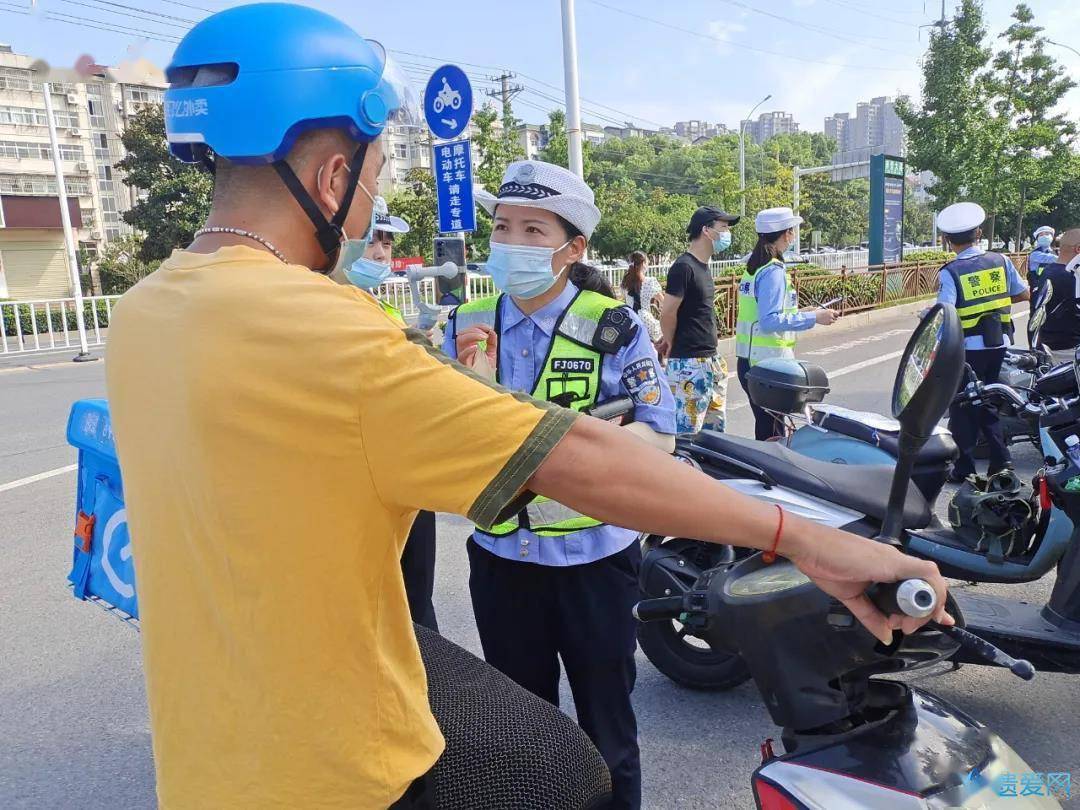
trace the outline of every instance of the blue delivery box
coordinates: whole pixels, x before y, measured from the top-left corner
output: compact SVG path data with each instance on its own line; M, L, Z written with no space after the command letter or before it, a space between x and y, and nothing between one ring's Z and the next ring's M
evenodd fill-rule
M68 442L78 449L78 473L72 570L68 578L76 598L99 600L133 618L138 618L134 570L121 475L111 428L108 404L103 398L75 401L69 416L67 431Z

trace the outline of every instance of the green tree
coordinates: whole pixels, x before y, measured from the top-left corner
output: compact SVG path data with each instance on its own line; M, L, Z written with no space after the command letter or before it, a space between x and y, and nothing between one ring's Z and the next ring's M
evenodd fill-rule
M933 238L933 223L934 215L929 205L924 201L916 199L909 189L905 189L905 195L903 225L904 239L916 245L928 242Z
M989 115L985 83L978 80L979 73L988 63L991 54L984 45L985 31L981 6L977 0L961 0L951 25L931 31L929 48L923 60L922 98L920 107L913 106L910 100L902 99L897 104L897 110L908 131L908 160L915 169L932 171L938 180L929 191L938 209L959 200L966 190L985 173L986 167L977 146Z
M425 169L415 168L408 173L405 187L387 198L388 209L410 224L410 232L397 237L395 245L395 254L403 256L423 256L426 264L433 262L433 241L438 232L436 195L433 175Z
M1073 156L1071 147L1076 135L1076 125L1063 114L1053 112L1066 93L1075 86L1062 67L1044 51L1043 29L1034 23L1035 15L1025 3L1019 3L1013 13L1013 22L1001 36L1008 45L994 57L992 69L983 78L987 93L993 100L993 112L988 125L981 130L980 151L990 167L983 187L976 186L978 196L986 201L989 215L985 236L993 242L997 216L1003 212L1014 212L1014 231L1003 236L1022 236L1024 211L1029 208L1038 209L1058 191Z
M1043 207L1047 213L1043 216L1038 217L1036 221L1029 221L1026 236L1035 229L1031 225L1048 224L1059 232L1080 227L1080 156L1076 156L1066 172L1060 189Z
M160 260L143 260L144 239L139 233L111 240L107 246L95 262L95 268L101 282L102 294L108 295L121 294L143 278L156 270L160 264Z
M187 245L193 238L194 232L203 224L209 211L213 188L212 177L202 168L180 162L169 153L165 135L163 111L161 106L150 105L143 108L130 119L121 139L128 154L115 166L124 173L124 183L140 192L140 200L123 215L124 220L145 235L140 248L140 256L144 261L163 260L174 249Z
M869 183L864 179L856 179L841 183L832 183L828 174L807 175L803 181L805 204L800 206L800 212L806 220L804 234L814 230L820 231L822 242L839 248L864 241L868 229ZM802 242L809 242L805 235Z
M499 120L499 114L495 107L487 105L473 115L472 122L474 127L473 142L476 152L477 164L475 172L477 182L490 192L497 192L508 164L524 157L524 150L515 138L513 129L507 132L505 128L500 132L496 125ZM477 229L466 237L467 244L472 248L486 255L491 229L491 220L482 214L477 217Z
M565 113L560 108L549 112L549 121L547 125L547 143L539 155L539 159L549 163L565 167L569 167L568 152L568 142Z

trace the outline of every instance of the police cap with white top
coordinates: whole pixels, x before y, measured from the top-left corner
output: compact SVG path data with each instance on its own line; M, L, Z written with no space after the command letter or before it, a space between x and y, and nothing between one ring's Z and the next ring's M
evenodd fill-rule
M775 207L760 211L755 218L755 229L758 234L780 233L805 222L801 216L796 215L790 207Z
M410 227L406 221L399 217L393 216L389 214L388 207L385 200L382 196L376 196L374 207L375 221L374 230L395 234L404 234L410 232Z
M986 219L986 214L983 208L975 202L960 202L948 206L939 213L936 221L938 230L947 235L962 234L969 232L981 226Z
M494 215L495 209L500 204L535 208L547 210L561 217L581 232L589 240L602 215L595 204L593 191L581 178L566 169L546 162L526 160L514 162L508 165L497 195L480 188L476 190L475 197L488 213Z
M1041 234L1046 234L1052 237L1055 235L1055 230L1052 226L1044 225L1037 228L1033 233L1033 237L1037 239Z

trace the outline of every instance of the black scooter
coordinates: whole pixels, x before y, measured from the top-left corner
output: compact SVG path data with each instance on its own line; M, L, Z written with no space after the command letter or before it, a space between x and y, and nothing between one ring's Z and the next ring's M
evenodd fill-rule
M781 726L784 752L778 755L768 740L762 747L762 763L750 780L760 810L855 809L989 808L1017 806L999 792L1000 780L1031 770L1000 737L950 704L919 688L872 676L907 671L955 656L960 649L1030 680L1035 670L960 629L928 624L910 636L895 635L891 645L882 645L841 605L819 589L793 565L783 559L769 566L758 553L739 562L711 568L685 593L639 602L634 613L644 623L680 622L715 649L745 662L775 723ZM914 454L952 398L962 365L962 335L954 310L939 309L925 320L908 346L894 392L894 408L902 425L900 462L896 469L884 523L891 528L901 524ZM897 584L871 587L870 597L885 611L923 617L933 614L937 596L924 581L910 580ZM1031 808L1061 807L1053 796L1043 794L1023 806ZM946 608L962 624L962 614L951 594Z
M968 591L955 597L973 632L1019 658L1031 659L1039 668L1059 672L1080 672L1080 532L1080 494L1067 491L1065 486L1080 470L1062 462L1065 436L1080 432L1080 398L1073 378L1073 397L1031 404L1003 385L969 386L964 395L973 399L1012 396L1017 406L1038 411L1047 453L1056 456L1043 473L1054 508L1046 511L1037 538L1018 555L995 557L991 548L971 548L937 520L929 500L909 481L922 441L905 447L902 431L898 443L901 458L895 468L834 464L809 459L774 443L758 442L705 431L679 447L685 461L753 497L779 504L803 516L866 536L888 536L911 553L937 562L945 575L969 581L1016 583L1035 581L1057 565L1058 578L1049 602L1044 606ZM729 689L750 677L745 663L726 650L713 648L694 626L675 621L646 624L639 629L641 648L660 671L685 686L710 689ZM723 569L748 553L745 549L718 547L688 539L645 537L641 577L642 592L649 597L673 596L692 589L716 568ZM775 369L761 369L769 384L756 387L790 397L788 403L773 402L777 409L800 410L814 393L798 380L777 380ZM944 311L943 330L959 329L953 310L935 308L927 318ZM959 651L954 661L978 663L982 660ZM956 390L956 382L940 382L941 396Z

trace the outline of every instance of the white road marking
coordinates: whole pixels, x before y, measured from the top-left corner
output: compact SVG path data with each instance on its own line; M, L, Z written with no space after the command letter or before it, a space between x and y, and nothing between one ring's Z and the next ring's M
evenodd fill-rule
M899 350L852 364L827 373L830 380L885 362L900 358L903 354L903 350ZM740 402L728 406L727 411L735 411L749 406L749 402ZM1029 312L1022 312L1013 315L1013 321L1022 319L1028 316ZM909 332L911 330L894 330L886 334L896 336L896 332L903 333ZM821 353L819 349L817 352L808 352L809 355ZM849 342L857 346L859 342Z
M60 475L76 471L78 467L77 463L16 480L5 484L0 484L0 492L11 490L43 480Z
M911 335L911 329L895 329L865 337L851 340L802 353L805 356L824 356L839 351L847 350L871 343L885 340L902 335Z

